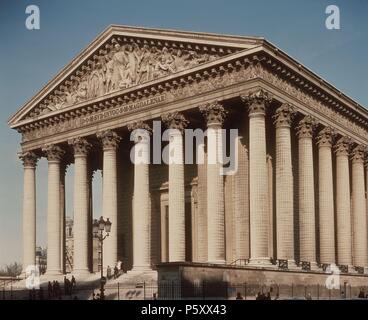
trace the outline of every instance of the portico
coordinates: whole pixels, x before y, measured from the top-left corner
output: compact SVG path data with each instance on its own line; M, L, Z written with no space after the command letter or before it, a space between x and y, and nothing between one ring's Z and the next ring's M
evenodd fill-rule
M90 273L90 197L91 193L90 172L100 168L103 175L103 215L112 221L111 234L104 246L104 261L111 266L120 260L127 269L139 273L152 272L160 262L196 262L224 265L236 264L267 270L323 271L329 264L337 264L344 273L363 273L368 269L367 206L368 173L367 158L368 132L368 111L286 55L262 38L241 37L111 26L30 101L9 120L9 125L22 134L20 157L24 168L23 224L23 266L35 264L36 230L36 203L35 174L38 158L45 157L48 162L48 238L47 273L60 274L65 270L63 255L64 184L65 168L74 165L74 273ZM175 156L179 162L168 164L152 164L152 121L162 120L162 129L170 128L169 147L184 151ZM184 164L185 128L208 130L205 145L205 163ZM221 175L222 164L213 160L212 151L221 158L227 141L221 134L221 129L238 129L236 160L238 169L228 175ZM131 163L130 154L141 161ZM95 161L97 153L103 161Z

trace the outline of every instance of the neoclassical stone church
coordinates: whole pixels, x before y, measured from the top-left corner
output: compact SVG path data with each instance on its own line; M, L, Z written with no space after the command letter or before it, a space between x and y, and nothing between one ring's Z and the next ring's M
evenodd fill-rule
M195 278L197 267L203 277L215 270L231 270L234 278L246 271L268 271L274 276L291 273L302 279L321 276L329 265L336 265L344 276L368 283L367 180L368 110L263 38L153 29L112 25L101 34L38 93L9 119L9 126L19 132L22 138L20 156L24 170L23 219L23 265L35 264L36 232L36 170L38 158L45 157L48 162L47 273L53 275L65 273L65 172L74 165L74 274L88 274L91 270L93 173L101 169L103 184L103 216L112 222L112 229L104 244L104 267L122 261L125 269L138 274L162 269L175 271L188 269L188 277ZM136 129L151 130L154 120L162 120L162 128L178 129L169 141L183 150L185 142L183 131L187 128L211 129L205 141L213 141L220 146L225 142L218 130L238 128L236 169L231 175L219 175L221 163L177 164L131 163L130 152L134 144L140 146L145 158L150 159L150 140L138 139L131 141L130 132Z

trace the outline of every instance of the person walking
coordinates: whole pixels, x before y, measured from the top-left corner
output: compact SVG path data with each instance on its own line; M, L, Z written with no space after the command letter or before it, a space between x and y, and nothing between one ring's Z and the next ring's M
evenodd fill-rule
M53 293L53 291L52 293L53 289L51 281L49 281L48 284L48 299L50 299L52 297Z
M244 300L244 299L240 292L237 292L236 299L237 300Z
M107 278L108 280L111 279L111 269L109 265L108 264L107 271Z
M72 276L70 286L70 296L72 293L76 288L76 280L73 274Z

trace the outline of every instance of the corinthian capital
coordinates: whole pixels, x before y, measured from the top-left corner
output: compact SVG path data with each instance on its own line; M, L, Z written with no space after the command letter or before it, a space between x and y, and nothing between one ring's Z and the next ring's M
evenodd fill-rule
M89 151L90 150L92 146L86 139L78 137L79 138L75 138L68 140L68 144L72 146L74 150L74 156L87 156Z
M136 143L142 142L149 143L150 141L150 136L152 132L152 130L150 126L142 121L136 121L138 122L134 122L127 125L128 130L131 131L131 141L133 141Z
M60 162L62 159L65 153L65 152L60 146L52 144L48 145L46 145L43 149L42 147L42 151L46 154L48 161L55 161Z
M115 131L111 130L105 130L100 132L99 132L96 134L97 138L101 140L103 147L104 150L112 149L114 150L118 148L119 143L121 140L121 138Z
M335 145L335 151L337 156L348 156L350 152L352 142L350 137L344 136L337 141Z
M280 127L285 126L290 127L291 125L292 120L295 114L295 110L293 106L287 103L283 103L280 107L276 109L275 115L273 116L276 127Z
M355 162L360 162L364 163L365 160L366 146L362 145L357 145L352 151L352 161Z
M214 102L205 104L205 105L199 107L200 112L202 113L206 121L208 126L212 126L217 125L221 127L222 126L226 116L227 112L224 108L223 105L216 101Z
M297 127L297 134L299 138L312 138L313 136L314 131L317 124L316 119L309 115L307 115L300 121L298 126Z
M39 158L35 153L31 151L26 151L28 152L22 152L18 153L18 155L19 159L23 162L23 166L26 167L35 168L37 164L37 162Z
M176 112L172 112L174 113L170 113L162 115L162 120L166 125L169 129L175 129L180 131L182 133L187 126L188 122L185 118L183 114Z
M266 110L267 107L271 104L273 97L270 93L262 89L257 90L257 91L250 93L246 95L241 95L240 97L241 99L249 109L249 111L250 115L257 114L264 114Z
M319 133L317 137L317 143L319 147L332 147L333 141L335 134L334 130L330 127L327 127L322 130Z
M147 124L142 121L138 121L131 123L127 125L128 130L130 131L139 130L137 129L142 129L147 131L151 133L152 131L151 127Z

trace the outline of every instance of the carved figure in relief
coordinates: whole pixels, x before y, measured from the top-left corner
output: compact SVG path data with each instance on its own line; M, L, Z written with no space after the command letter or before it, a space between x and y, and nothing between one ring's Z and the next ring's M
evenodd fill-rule
M174 60L174 59L171 54L165 46L162 50L162 53L158 61L155 66L155 77L159 77L175 72L175 67L173 66Z
M139 52L137 53L138 59L138 66L137 73L138 71L137 83L140 83L148 81L152 79L152 77L150 63L151 56L150 51L148 45L144 45L142 49L140 55Z
M105 76L101 66L101 62L97 62L92 64L92 70L88 80L88 98L94 98L103 95L105 92Z
M105 58L107 61L104 68L105 70L105 92L110 92L112 91L114 86L113 85L114 66L114 61L112 60L113 52L111 51Z
M137 53L139 49L138 45L136 44L132 44L134 45L129 45L126 47L127 63L125 67L125 76L128 80L128 84L132 85L136 84L138 68L138 66L140 62L140 58Z
M124 47L122 47L118 44L116 44L115 47L115 52L112 57L113 63L112 85L112 90L115 90L119 88L119 84L121 85L120 81L125 78L127 59L125 52Z
M182 50L178 49L173 49L171 52L174 60L174 64L177 71L181 71L181 70L185 69L186 65L186 62L184 56L183 58L183 54Z
M75 100L75 102L79 102L83 101L87 99L88 91L88 84L87 77L85 76L83 76L82 80L81 78L81 82L79 85L78 89L76 93Z

